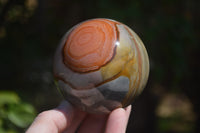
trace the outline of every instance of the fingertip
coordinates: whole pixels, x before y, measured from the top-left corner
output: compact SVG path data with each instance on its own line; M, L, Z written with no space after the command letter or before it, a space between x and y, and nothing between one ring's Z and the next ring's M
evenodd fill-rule
M54 109L52 109L58 111L62 113L66 119L67 123L66 128L69 127L74 116L75 108L67 101L62 101L58 107Z
M108 133L112 132L119 133L124 133L126 130L127 125L131 110L131 106L129 106L125 108L120 108L116 109L109 114L111 115L109 115L107 123L105 132Z
M132 109L132 105L129 105L129 106L125 108L126 115L129 117Z
M125 110L127 110L131 111L132 107L132 105L130 105L126 107Z

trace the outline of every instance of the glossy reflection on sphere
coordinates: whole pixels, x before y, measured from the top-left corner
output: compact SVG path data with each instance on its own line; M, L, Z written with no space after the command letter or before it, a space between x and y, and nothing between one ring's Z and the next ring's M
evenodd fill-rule
M56 51L54 62L54 74L58 86L65 98L77 107L85 111L92 113L108 113L116 108L128 106L139 93L141 93L147 82L149 71L149 62L146 50L142 42L135 32L125 25L116 21L108 19L93 19L91 20L85 21L75 26L65 34L61 42Z

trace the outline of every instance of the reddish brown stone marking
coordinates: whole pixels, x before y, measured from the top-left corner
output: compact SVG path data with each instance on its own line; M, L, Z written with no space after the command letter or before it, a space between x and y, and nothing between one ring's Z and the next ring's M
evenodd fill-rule
M115 25L117 22L106 19L95 19L87 21L86 21L77 26L69 35L67 40L63 48L63 58L64 64L70 68L74 71L79 72L87 72L96 70L107 63L111 60L114 54L115 46L116 41L118 40L117 36L118 32Z

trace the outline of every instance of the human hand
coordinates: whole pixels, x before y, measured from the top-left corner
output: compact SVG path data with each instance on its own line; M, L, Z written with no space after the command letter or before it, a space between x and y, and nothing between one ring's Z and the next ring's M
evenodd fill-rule
M26 132L27 133L73 133L77 131L79 133L103 133L101 132L110 133L125 133L127 125L131 110L131 105L126 108L125 109L121 108L116 109L109 114L107 115L87 114L87 113L74 108L71 104L66 101L63 101L57 108L47 111L45 111L39 114L31 125Z

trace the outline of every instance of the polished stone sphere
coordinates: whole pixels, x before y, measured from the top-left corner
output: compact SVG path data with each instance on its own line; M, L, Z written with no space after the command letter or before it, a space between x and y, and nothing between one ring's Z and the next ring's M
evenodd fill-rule
M131 104L134 98L141 93L147 82L149 73L149 61L147 53L143 43L136 33L127 26L119 22L109 19L92 19L83 22L71 28L64 36L56 51L54 61L54 74L57 86L63 95L65 99L72 103L73 105L82 110L91 113L108 113L119 107L125 107Z

